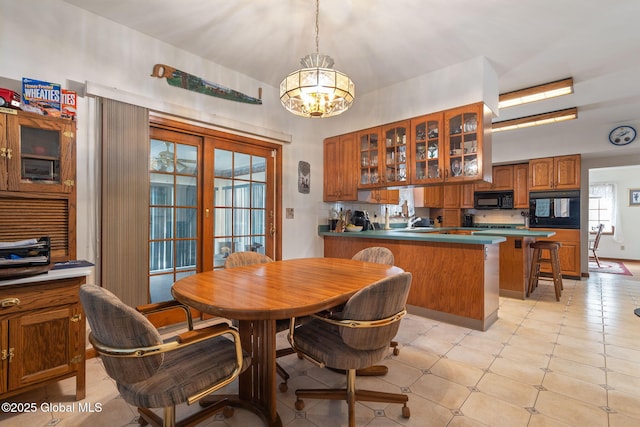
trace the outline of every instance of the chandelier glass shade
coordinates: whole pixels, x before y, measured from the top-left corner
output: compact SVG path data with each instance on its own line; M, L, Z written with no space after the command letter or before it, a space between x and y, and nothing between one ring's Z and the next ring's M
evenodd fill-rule
M283 106L291 113L305 117L313 117L317 118L334 116L340 114L348 109L353 102L355 94L355 86L352 80L345 74L332 68L333 60L326 55L310 54L301 59L301 63L304 68L300 69L289 74L280 84L280 98Z
M280 99L283 106L292 113L304 117L320 118L333 116L343 113L351 106L355 97L355 86L352 80L345 74L332 68L334 62L332 58L318 53L319 35L318 17L319 13L319 0L316 0L316 53L307 55L300 60L302 68L289 74L280 84Z

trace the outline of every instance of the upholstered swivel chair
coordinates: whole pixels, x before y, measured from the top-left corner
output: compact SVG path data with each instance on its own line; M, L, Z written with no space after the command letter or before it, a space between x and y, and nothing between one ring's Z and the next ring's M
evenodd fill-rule
M251 251L231 253L226 259L224 266L224 269L244 266L253 264L273 262L273 260L269 257L260 253ZM288 390L287 380L291 377L280 364L276 363L276 370L278 374L283 380L279 386L280 391L284 393ZM290 321L288 319L276 320L276 331L281 332L287 330L290 325ZM278 358L296 353L291 347L283 349L276 350L276 358Z
M596 234L593 240L589 240L589 251L591 251L589 258L594 258L599 269L601 266L597 252L601 235L605 224L599 224L597 229Z
M96 285L83 285L80 289L80 297L91 331L89 339L102 359L107 374L115 380L122 398L130 404L138 407L141 425L166 426L192 426L221 410L227 416L231 416L233 411L226 396L175 424L175 406L184 403L191 404L230 383L250 364L250 357L242 351L239 335L236 329L225 323L185 332L164 342L157 330L144 315L125 304L112 293ZM162 419L148 408L164 408ZM180 304L173 302L173 309ZM161 308L165 309L169 305L163 304Z
M394 256L391 250L387 248L383 247L369 247L360 251L353 256L352 259L362 261L388 265L393 266L395 262Z
M402 273L376 282L359 291L348 300L339 318L329 318L313 315L313 319L290 330L288 337L294 349L319 366L347 371L347 385L345 389L296 389L295 409L302 410L304 406L303 398L346 400L348 404L349 426L355 427L355 401L385 402L403 404L402 414L406 419L411 415L407 406L408 396L401 394L356 389L355 382L357 369L373 365L385 356L390 339L397 333L401 319L406 313L405 306L412 278L411 273Z
M392 251L384 247L370 247L362 250L355 254L351 259L382 264L393 266L395 262L395 259ZM393 348L393 355L399 355L398 341L392 340L389 347Z

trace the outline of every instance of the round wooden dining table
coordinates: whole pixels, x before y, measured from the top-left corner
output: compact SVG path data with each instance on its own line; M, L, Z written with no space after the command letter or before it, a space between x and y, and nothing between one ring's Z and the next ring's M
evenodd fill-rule
M339 258L300 258L199 273L179 280L173 284L172 293L175 299L202 312L221 317L238 320L243 349L252 356L251 367L240 375L238 401L232 403L256 412L268 426L281 426L282 422L276 409L276 320L303 316L329 309L345 302L359 290L377 281L404 272L398 267Z

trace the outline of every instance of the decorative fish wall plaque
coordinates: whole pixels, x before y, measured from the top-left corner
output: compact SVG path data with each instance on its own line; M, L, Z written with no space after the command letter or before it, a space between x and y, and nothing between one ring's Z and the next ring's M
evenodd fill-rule
M166 78L168 84L176 87L212 96L234 101L253 104L262 104L261 95L262 90L259 87L259 98L255 98L229 88L224 87L196 76L163 64L155 64L151 76L159 78Z

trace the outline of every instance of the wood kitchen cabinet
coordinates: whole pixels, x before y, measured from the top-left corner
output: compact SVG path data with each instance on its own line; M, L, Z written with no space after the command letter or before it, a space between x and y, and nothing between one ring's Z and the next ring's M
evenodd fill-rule
M439 183L443 181L444 177L444 151L441 135L443 117L443 113L440 112L411 119L411 175L413 184L424 184Z
M406 185L409 181L408 154L409 156L408 143L410 139L410 122L407 120L386 125L382 127L383 147L381 151L383 168L381 169L382 177L382 181L385 186L402 185Z
M409 179L408 162L409 121L407 120L365 130L358 132L360 164L360 174L358 185L359 189L376 188L389 186L406 185Z
M579 154L576 155L562 156L545 158L533 159L529 161L529 191L559 190L572 189L580 189L581 158Z
M529 167L528 163L519 164L513 165L513 178L514 200L514 209L528 209L529 207L528 175Z
M456 209L460 208L461 200L461 184L445 184L443 187L443 208L448 209Z
M508 191L514 189L514 170L513 165L504 165L500 166L495 166L492 168L493 182L493 189L496 191Z
M400 203L399 190L375 189L364 193L366 194L366 198L363 200L359 198L359 201L363 201L367 203L380 204L392 204L396 205Z
M513 165L492 166L492 182L483 181L475 184L475 191L509 191L514 189L514 169Z
M423 187L421 192L414 193L414 202L416 207L439 208L443 208L443 197L444 199L443 186L441 185L431 186Z
M380 163L381 127L377 127L365 130L357 132L357 145L359 160L359 172L358 188L369 188L379 186L381 182ZM356 167L355 164L351 166Z
M44 116L32 113L18 112L14 114L0 113L0 190L23 192L68 193L73 191L75 183L75 125L70 119L63 119Z
M357 188L357 170L354 166L357 161L357 157L356 134L353 133L329 138L324 141L324 166L323 201L355 201L358 199Z
M562 276L580 280L581 274L580 249L580 230L574 229L534 229L542 231L552 231L557 234L548 238L538 238L537 241L551 241L560 243L559 253L561 272ZM550 258L549 252L545 250L542 254L542 258ZM546 273L550 273L548 266L543 266L540 270Z
M15 285L0 286L0 351L2 356L0 362L0 400L65 378L76 377L76 400L85 399L85 319L79 299L79 286L85 282L85 276Z
M491 111L482 103L474 104L450 110L444 112L444 145L445 149L444 180L452 182L492 180L491 169Z
M465 209L470 209L474 208L474 197L475 185L472 183L465 183L461 185L460 200L460 208Z
M0 241L14 241L48 236L51 240L51 261L55 262L75 259L76 251L76 200L75 181L76 167L75 144L75 123L69 119L55 118L17 110L16 114L0 113Z

